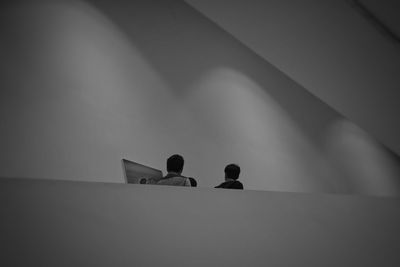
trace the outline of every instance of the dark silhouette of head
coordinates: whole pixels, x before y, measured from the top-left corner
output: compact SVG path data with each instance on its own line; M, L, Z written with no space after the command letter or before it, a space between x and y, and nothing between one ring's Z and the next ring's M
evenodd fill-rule
M170 156L167 160L167 170L168 172L172 172L181 173L183 169L184 164L184 160L182 156L177 154Z
M197 182L194 178L190 177L188 178L189 180L192 188L193 187L197 187Z
M237 180L239 177L240 171L240 167L236 164L230 164L226 166L224 170L225 174L225 178L227 178Z
M141 178L139 182L141 183L139 184L146 184L147 182L146 178Z

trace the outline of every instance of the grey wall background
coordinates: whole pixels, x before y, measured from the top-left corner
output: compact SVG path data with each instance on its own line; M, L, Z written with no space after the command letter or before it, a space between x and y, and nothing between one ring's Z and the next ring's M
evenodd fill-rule
M50 181L27 181L0 179L0 208L1 212L0 229L1 266L8 266L399 266L399 245L400 215L398 205L399 199L315 194L282 193L171 187Z
M350 0L327 0L323 1L311 0L293 2L289 0L246 1L236 0L231 1L195 0L185 0L190 4L251 49L293 79L311 93L360 126L398 154L400 154L400 125L398 117L400 110L398 103L400 83L400 44L382 33L381 29L360 14L352 5ZM400 13L400 5L398 0L377 1L371 0L360 0L359 2L370 8L371 12L393 31L399 33L400 21L396 15Z
M0 176L96 181L124 182L120 159L125 158L163 169L168 155L181 153L186 159L184 174L197 178L199 186L210 187L222 181L224 165L236 161L242 168L242 179L247 189L311 192L350 193L380 195L399 195L399 170L398 157L388 151L364 131L309 93L302 87L182 1L24 1L2 3L0 31L2 37L0 95L1 136L0 141Z

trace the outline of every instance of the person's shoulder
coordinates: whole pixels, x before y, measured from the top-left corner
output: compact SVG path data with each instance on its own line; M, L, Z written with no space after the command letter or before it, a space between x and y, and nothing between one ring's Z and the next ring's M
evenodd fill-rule
M233 184L233 187L237 189L243 189L244 188L242 183L240 181L236 180Z
M223 182L218 185L214 187L216 188L223 188L223 187L226 183L227 182Z
M163 180L174 185L180 185L187 186L191 186L191 184L189 178L182 175L173 175L175 176L170 176L164 179Z

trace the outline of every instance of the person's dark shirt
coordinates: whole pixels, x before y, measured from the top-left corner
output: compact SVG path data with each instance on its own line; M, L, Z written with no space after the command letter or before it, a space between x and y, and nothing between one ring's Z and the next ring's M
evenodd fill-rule
M230 180L232 181L228 181L224 182L214 188L218 188L233 189L242 189L243 191L244 187L243 189L243 185L240 181L234 180Z

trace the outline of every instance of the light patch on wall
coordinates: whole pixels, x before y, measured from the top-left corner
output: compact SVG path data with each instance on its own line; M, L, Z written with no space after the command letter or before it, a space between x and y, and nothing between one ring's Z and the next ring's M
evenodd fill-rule
M193 115L202 129L206 129L207 138L219 145L218 158L218 163L225 159L224 163L237 162L243 169L243 177L248 188L252 189L298 191L308 192L321 190L322 187L327 193L336 191L329 182L332 174L330 167L316 148L303 134L285 111L268 93L268 88L263 88L245 75L233 69L221 67L211 70L203 75L192 85L187 94L187 101L188 109L192 109Z
M335 164L343 173L343 177L338 177L347 187L346 189L347 193L372 195L395 196L400 193L400 173L399 158L380 144L362 129L348 120L342 119L333 123L330 128L326 138L328 153Z
M155 149L160 146L161 141L154 127L156 121L160 121L157 126L162 128L163 122L159 117L170 112L156 107L174 105L175 101L170 95L168 86L135 47L133 42L111 21L96 8L82 1L38 1L11 5L6 12L8 27L13 29L20 37L14 47L10 47L7 51L13 55L13 68L7 78L9 82L1 94L4 104L3 108L13 114L2 139L5 143L4 161L9 162L2 171L2 175L65 179L103 180L116 179L116 174L122 174L120 159L124 157L130 158L140 153L138 160L153 165L156 157L160 152ZM24 169L19 168L18 162L27 162ZM99 164L108 167L99 168Z

